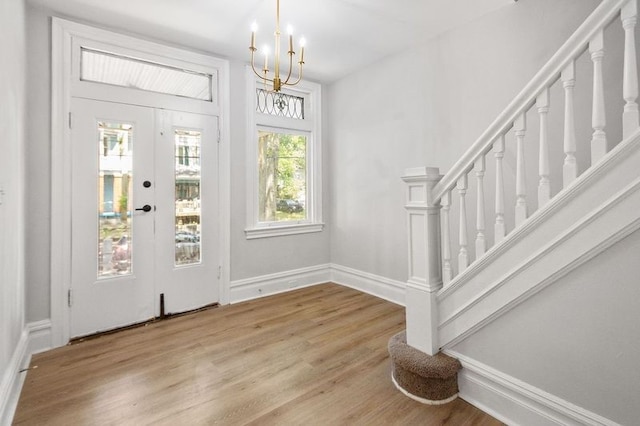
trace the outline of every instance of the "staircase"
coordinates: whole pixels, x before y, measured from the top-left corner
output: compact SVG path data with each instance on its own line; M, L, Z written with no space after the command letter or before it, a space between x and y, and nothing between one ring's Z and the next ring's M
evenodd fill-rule
M442 176L437 168L425 167L410 169L405 172L409 242L409 279L407 285L407 344L429 355L442 352L460 359L466 368L464 356L455 347L589 262L640 229L640 135L636 49L637 0L604 0L449 171ZM500 413L500 408L482 405L490 412L510 423L548 424L539 419L551 419L550 424L618 424L607 417L577 406L526 383L522 387L541 400L550 401L539 418ZM590 105L576 104L576 89L590 87ZM620 82L622 99L607 97L616 82ZM603 65L605 54L620 58L620 65ZM590 140L579 137L589 128ZM487 367L468 360L479 370ZM589 109L589 119L581 111ZM577 77L587 75L586 83ZM513 162L515 171L506 166Z

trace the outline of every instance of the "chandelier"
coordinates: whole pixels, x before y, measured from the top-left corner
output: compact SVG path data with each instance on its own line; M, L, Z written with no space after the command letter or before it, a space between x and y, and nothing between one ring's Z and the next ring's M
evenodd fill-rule
M281 47L280 38L281 34L280 29L280 0L276 0L276 29L275 27L274 71L270 76L269 63L269 51L267 47L263 48L264 58L264 66L260 74L256 69L254 62L254 58L257 48L255 47L256 39L257 24L254 22L251 29L251 44L249 48L251 57L251 65L254 72L260 79L264 81L265 86L271 82L273 86L273 92L279 92L283 86L293 86L297 84L301 81L304 62L304 48L305 42L304 38L300 40L300 60L297 62L299 66L298 77L294 82L290 82L295 54L293 42L293 31L291 26L288 26L288 39L289 51L288 49L289 64L286 79L282 80L280 76L281 67L280 60L280 51Z

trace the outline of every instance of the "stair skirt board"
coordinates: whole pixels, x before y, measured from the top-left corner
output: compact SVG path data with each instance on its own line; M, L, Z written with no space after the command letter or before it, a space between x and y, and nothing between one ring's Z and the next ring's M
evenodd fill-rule
M599 415L506 374L453 350L444 350L446 354L459 360L463 367L458 376L460 398L507 424L512 425L567 425L620 426L620 424Z
M442 348L450 348L554 282L640 228L640 218L636 217L636 210L626 208L640 198L640 178L632 182L597 209L589 214L532 256L522 262L497 280L486 285L484 290L453 312L444 314L439 325L441 344ZM542 280L520 278L534 274L536 268L548 270L547 277ZM507 288L512 289L518 284L519 293L516 297ZM601 226L608 221L615 223L615 228ZM592 233L585 233L585 229L593 229ZM449 297L455 293L448 293Z

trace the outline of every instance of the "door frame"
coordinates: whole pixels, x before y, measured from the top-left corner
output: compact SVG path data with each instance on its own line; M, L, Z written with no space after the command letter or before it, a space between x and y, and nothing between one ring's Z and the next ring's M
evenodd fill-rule
M58 18L52 17L52 36L51 161L51 243L50 250L51 348L68 344L70 332L69 313L71 273L71 171L70 156L71 148L70 127L74 124L70 111L71 96L88 97L100 96L100 89L95 83L79 82L77 75L77 65L72 62L77 56L73 52L79 42L109 47L125 54L133 52L161 63L181 64L185 69L200 70L214 74L215 101L205 106L202 101L187 101L168 95L162 98L164 108L217 116L219 120L219 216L220 304L229 304L230 259L230 133L228 117L230 109L229 80L229 63L225 60L132 37ZM138 91L131 93L124 91L120 102L137 105L152 106L144 102ZM112 92L108 87L104 92L109 99L96 99L119 102L106 93ZM155 93L153 99L161 99Z

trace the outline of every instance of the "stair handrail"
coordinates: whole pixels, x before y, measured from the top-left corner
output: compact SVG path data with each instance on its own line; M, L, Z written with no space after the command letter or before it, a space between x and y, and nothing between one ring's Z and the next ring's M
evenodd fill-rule
M491 150L497 138L507 132L512 126L517 117L530 108L535 102L538 95L544 90L549 87L559 79L562 71L588 48L589 43L593 37L619 15L621 9L625 4L636 0L603 0L589 16L509 104L475 142L449 170L433 189L432 199L435 204L449 191L455 186L459 179L472 170L476 161Z

